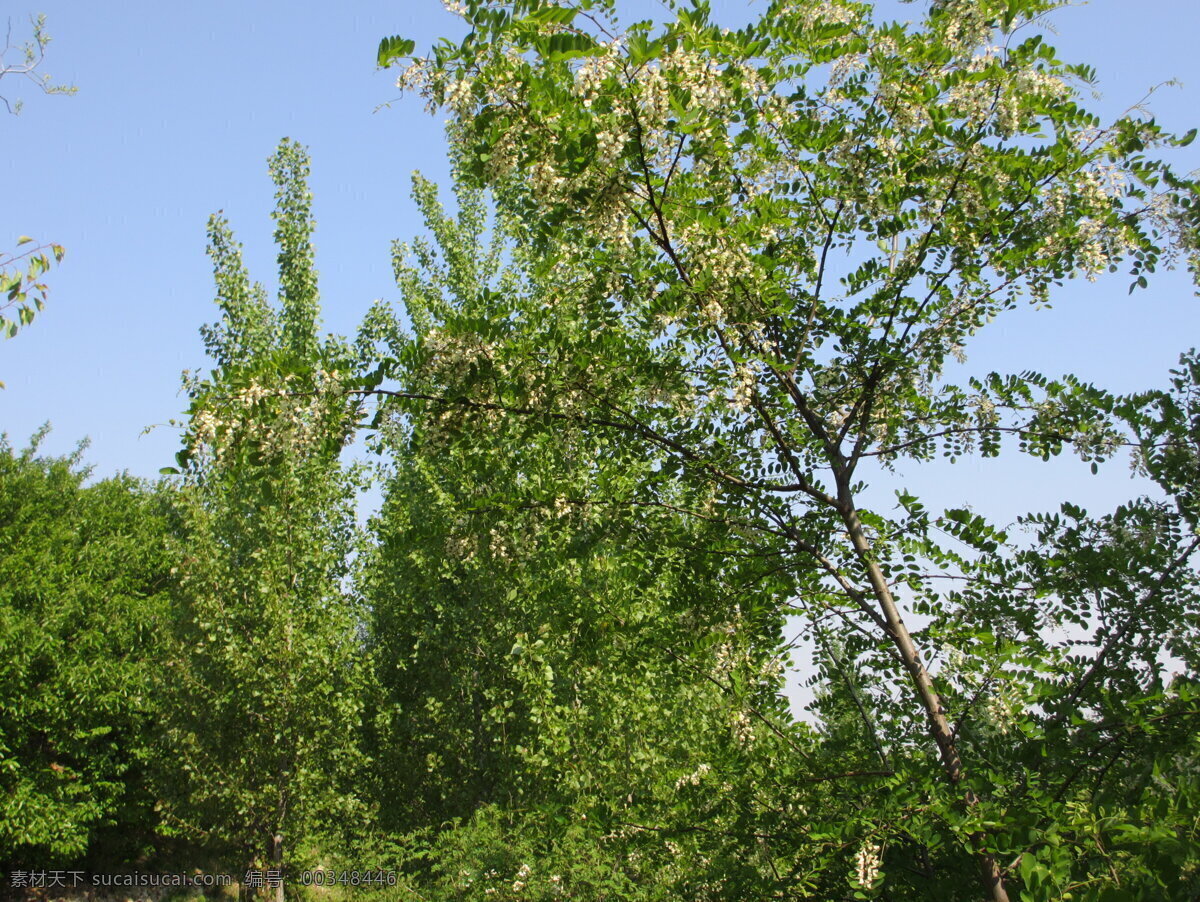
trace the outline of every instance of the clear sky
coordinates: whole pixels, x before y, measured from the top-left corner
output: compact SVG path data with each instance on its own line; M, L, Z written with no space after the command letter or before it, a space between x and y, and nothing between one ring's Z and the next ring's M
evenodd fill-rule
M350 335L373 298L397 298L390 276L389 242L420 230L408 189L412 169L447 182L441 122L410 97L376 113L376 107L397 98L393 74L374 69L375 46L387 33L414 37L419 48L462 27L436 0L321 4L306 0L209 0L205 2L30 0L36 6L4 5L19 38L29 13L44 12L53 38L44 69L80 89L75 97L40 97L21 90L27 105L19 117L1 117L0 171L4 200L0 247L11 248L20 233L65 244L68 258L50 274L50 304L33 325L0 346L0 428L18 446L47 419L54 425L46 451L65 452L86 435L93 441L87 458L99 477L123 469L144 477L171 463L179 436L165 427L141 437L143 428L180 414L179 371L206 366L197 327L213 318L211 266L204 252L206 217L223 208L243 243L253 277L273 284L272 191L264 161L284 135L311 148L317 253L328 329ZM1022 311L995 325L969 352L971 370L1071 372L1120 391L1161 385L1181 350L1197 342L1200 308L1185 273L1163 274L1149 290L1128 297L1124 277L1068 284L1049 311ZM1115 116L1159 83L1178 78L1184 87L1160 89L1150 102L1161 123L1180 132L1200 122L1200 66L1194 41L1200 30L1200 3L1176 0L1098 0L1055 15L1063 58L1094 64L1100 76L1100 113ZM906 472L907 484L949 504L973 497L979 509L1006 520L1027 507L1030 484L1048 508L1067 496L1100 509L1125 498L1133 490L1120 463L1093 478L1080 463L1066 460L1054 464L970 462ZM737 1L716 3L717 19L736 26L760 8ZM1178 158L1182 169L1200 167L1200 141ZM917 18L923 5L888 2L899 18ZM641 16L661 14L660 4L629 3Z

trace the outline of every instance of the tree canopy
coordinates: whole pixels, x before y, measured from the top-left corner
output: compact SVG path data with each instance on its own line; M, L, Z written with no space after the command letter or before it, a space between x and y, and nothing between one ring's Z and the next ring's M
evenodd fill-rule
M1009 899L1007 885L1093 886L1113 864L1097 825L1072 822L1074 852L1060 855L1058 831L1080 810L1094 817L1130 737L1194 718L1189 692L1156 654L1168 622L1195 622L1194 529L1186 500L1133 502L1105 518L1072 507L1028 520L1038 540L1027 544L965 508L934 514L903 489L895 513L869 508L861 501L870 464L1016 449L1047 458L1069 447L1094 467L1128 445L1145 461L1168 447L1194 467L1196 433L1176 400L1118 399L1076 379L999 373L955 385L952 364L979 329L1023 301L1042 302L1066 278L1125 268L1136 287L1164 262L1195 261L1195 184L1149 155L1151 148L1187 144L1136 113L1103 125L1079 98L1091 70L1062 62L1032 25L1051 3L966 0L935 4L917 26L875 21L868 3L779 2L738 32L716 27L703 3L677 8L674 22L617 25L614 3L458 3L470 34L405 63L399 82L450 113L449 133L459 178L491 190L514 244L542 291L491 293L492 316L448 315L418 368L400 358L378 371L442 375L440 387L390 394L391 401L432 400L444 419L477 422L499 414L607 437L621 455L653 461L650 471L615 495L600 480L577 487L574 504L664 505L681 484L711 497L699 512L734 532L738 553L774 559L787 588L758 594L758 604L807 616L825 654L828 688L858 712L865 758L887 773L853 789L872 801L845 824L859 847L857 885L864 892L887 882L952 893L961 863L973 857L990 898ZM414 48L390 38L379 49L383 64ZM478 429L448 428L448 441L473 442ZM1175 390L1190 394L1187 360ZM1192 779L1186 764L1165 780Z
M89 854L92 861L134 859L150 839L153 799L147 785L153 719L154 649L166 624L170 561L163 542L171 527L167 495L128 478L108 479L86 486L79 453L62 459L37 455L44 430L20 453L0 438L0 712L0 784L6 801L0 812L0 859L11 860L16 854L49 856L48 864Z

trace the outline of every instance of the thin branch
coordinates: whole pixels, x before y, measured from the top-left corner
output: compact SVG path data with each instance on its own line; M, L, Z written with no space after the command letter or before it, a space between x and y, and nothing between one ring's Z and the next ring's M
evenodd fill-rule
M1060 711L1049 723L1048 727L1060 726L1070 715L1074 706L1099 673L1107 657L1116 646L1134 627L1140 620L1140 616L1144 608L1151 603L1167 584L1168 580L1182 566L1200 545L1200 535L1197 535L1166 567L1152 586L1146 590L1131 608L1129 615L1121 626L1112 634L1067 698L1063 701Z
M474 400L464 397L455 398L416 392L380 389L352 389L347 393L362 397L373 396L389 397L399 400L419 401L474 410L481 410L544 417L556 421L576 423L582 425L615 429L642 437L666 449L674 451L687 460L721 480L743 489L756 489L776 493L794 493L807 491L807 487L799 484L781 484L739 477L716 466L695 451L643 424L631 415L616 408L611 409L628 419L624 422L604 418L549 411L541 409Z

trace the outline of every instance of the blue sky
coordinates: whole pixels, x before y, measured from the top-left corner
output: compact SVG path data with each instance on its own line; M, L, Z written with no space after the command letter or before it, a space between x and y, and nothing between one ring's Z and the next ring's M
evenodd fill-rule
M374 50L384 34L410 35L422 47L459 27L437 0L320 4L306 0L96 3L79 0L31 0L37 7L5 5L19 37L28 13L45 12L52 41L44 68L57 79L79 86L75 97L40 97L0 81L0 90L27 98L20 117L4 117L0 169L5 198L0 247L12 247L21 233L65 244L68 258L52 274L48 309L15 339L0 344L0 428L18 446L47 419L54 427L44 449L62 453L88 435L97 476L123 469L144 477L171 463L179 436L166 427L141 436L143 428L180 414L179 373L206 365L197 329L215 315L204 231L208 214L223 208L242 242L254 277L273 283L272 192L264 161L284 135L311 148L317 253L328 330L349 334L374 298L397 298L390 276L389 243L420 231L408 190L413 168L446 183L442 124L411 97L377 112L375 108L397 98L393 74L374 69ZM1161 385L1181 350L1197 342L1200 308L1185 273L1163 274L1148 291L1128 297L1123 277L1069 284L1048 311L1023 310L994 325L969 351L971 370L1070 372L1119 391ZM1180 79L1183 88L1162 88L1150 102L1161 123L1181 132L1198 122L1200 4L1178 0L1143 0L1136 10L1124 0L1098 0L1057 13L1057 45L1066 59L1091 63L1099 70L1102 114L1116 115L1162 81ZM904 481L938 504L973 498L979 509L1005 520L1029 506L1030 489L1051 508L1065 496L1100 509L1121 501L1133 490L1120 463L1093 477L1075 460L1047 465L1032 461L974 462L907 470ZM761 5L717 2L718 19L737 25ZM1200 166L1200 152L1193 146L1177 159L1184 170ZM923 3L886 6L903 18L916 18ZM644 16L662 10L658 3L628 4Z

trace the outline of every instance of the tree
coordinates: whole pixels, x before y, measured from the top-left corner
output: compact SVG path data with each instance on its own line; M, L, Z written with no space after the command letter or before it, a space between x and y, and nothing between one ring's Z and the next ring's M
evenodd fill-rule
M758 840L799 815L782 811L778 789L786 749L811 747L812 732L780 716L783 651L772 643L780 608L762 600L792 588L771 557L725 558L737 541L723 524L692 516L713 499L688 486L631 502L662 460L652 446L617 445L603 431L564 423L549 431L539 422L448 404L412 412L398 399L378 411L376 443L392 462L384 504L363 570L381 698L376 721L381 811L386 831L432 833L431 873L420 874L423 895L455 899L486 891L503 899L568 893L577 898L698 898L719 891L725 899L769 896L779 881L771 870L798 866L796 845ZM382 305L370 314L358 342L365 360L388 353L405 362L397 377L405 394L454 393L466 379L520 384L525 375L489 355L521 328L507 319L506 299L522 294L548 296L508 254L503 222L485 244L486 209L479 191L459 190L457 215L444 212L430 183L416 176L414 194L432 237L396 249L397 273L412 333ZM464 323L473 323L477 345L458 344Z
M44 305L48 287L41 281L42 274L52 266L50 261L61 262L65 252L58 244L43 244L21 251L0 254L0 291L5 297L0 306L0 311L15 310L15 320L0 312L0 332L7 337L13 337L21 326L28 325ZM24 77L46 94L74 94L77 88L55 83L49 75L38 71L51 38L44 29L45 17L40 15L32 19L33 39L17 48L12 42L11 19L8 24L5 46L0 52L0 78ZM22 101L10 102L7 96L0 94L0 100L12 115L20 112ZM9 63L4 58L16 48L22 55L21 63ZM33 238L22 236L17 241L18 248L33 243Z
M166 816L172 828L236 868L269 861L276 835L285 837L288 863L308 860L309 844L329 840L360 825L363 812L352 782L361 764L357 747L361 705L361 610L344 585L355 534L353 507L356 479L339 460L354 419L341 388L349 353L342 341L318 338L319 301L313 259L307 155L298 144L285 139L269 164L278 192L275 239L279 247L280 305L274 309L261 286L252 284L224 218L210 219L209 236L222 319L203 333L215 366L208 377L187 383L192 400L180 500L183 530L174 652L164 687L167 728L161 754L175 781Z
M77 92L74 86L55 83L49 74L38 71L43 62L46 49L51 39L45 28L45 15L37 15L30 19L33 30L32 40L22 43L19 47L12 42L12 22L8 22L5 46L0 52L0 78L23 78L34 85L43 93L53 95L58 94L69 95ZM23 105L23 100L10 101L7 96L0 95L0 100L10 114L19 115ZM18 63L6 62L5 57L14 50L18 50L23 60Z
M1143 657L1138 668L1112 667L1112 650L1153 634L1113 625L1109 612L1151 606L1165 619L1195 617L1194 535L1160 504L1138 503L1099 520L1072 508L1042 523L1041 547L1019 547L1006 533L965 509L934 516L903 490L894 516L864 506L864 479L898 459L997 453L1009 445L1044 458L1071 447L1095 467L1133 441L1120 401L1076 379L994 374L961 387L950 381L955 358L978 330L1025 299L1044 302L1064 279L1127 267L1135 287L1181 254L1196 268L1197 186L1146 154L1152 147L1188 144L1135 113L1104 127L1078 100L1091 69L1062 63L1034 27L1046 0L958 0L935 4L917 27L874 21L865 2L773 2L759 21L733 33L711 24L704 2L676 8L675 22L617 27L613 3L459 3L471 33L407 64L399 81L451 113L449 134L460 175L489 189L550 296L515 293L495 299L504 332L467 318L450 323L439 339L463 356L440 391L392 391L392 399L603 432L617 447L654 449L661 462L623 500L664 502L681 484L712 495L714 512L747 554L772 555L787 567L794 603L827 634L827 654L872 677L840 683L890 775L850 790L868 801L845 819L857 849L849 884L860 894L877 893L885 880L937 898L969 898L963 879L970 861L990 899L1055 897L1065 887L1096 896L1122 883L1080 791L1078 762L1117 760L1141 725L1194 723L1196 709L1182 683L1164 696L1162 661ZM412 51L412 43L393 37L380 46L381 65ZM1092 654L1055 631L1070 625L1092 632ZM376 379L404 368L397 358Z
M0 811L0 857L9 862L82 862L86 853L110 866L137 858L153 846L153 789L149 777L149 737L155 714L150 701L158 662L158 632L164 629L170 565L166 550L170 515L168 494L123 476L83 486L89 471L78 464L83 450L64 458L38 457L36 451L44 431L20 454L0 439L0 659L0 789L6 801Z

